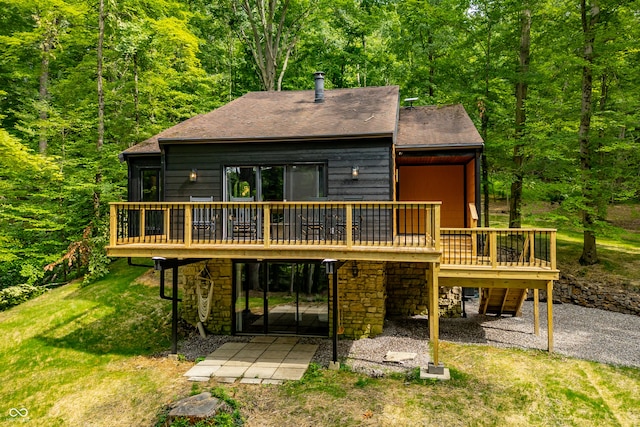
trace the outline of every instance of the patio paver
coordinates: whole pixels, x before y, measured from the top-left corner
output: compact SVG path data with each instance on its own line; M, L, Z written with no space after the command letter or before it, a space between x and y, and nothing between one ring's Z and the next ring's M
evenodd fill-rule
M249 343L231 342L222 345L183 375L193 381L205 381L214 376L217 381L234 383L240 377L243 384L280 384L286 380L300 380L306 371L317 349L317 345L307 344L298 344L298 337L279 337L259 336L253 338Z

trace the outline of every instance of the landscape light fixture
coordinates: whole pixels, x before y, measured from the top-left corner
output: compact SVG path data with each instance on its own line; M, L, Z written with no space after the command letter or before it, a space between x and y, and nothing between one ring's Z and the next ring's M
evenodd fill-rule
M325 264L325 271L327 275L332 274L337 270L335 270L337 261L336 259L324 259L321 264Z
M196 182L198 177L197 171L198 170L194 168L190 171L189 178L190 182Z
M352 168L351 173L352 180L358 180L359 178L359 167L356 165L355 164Z

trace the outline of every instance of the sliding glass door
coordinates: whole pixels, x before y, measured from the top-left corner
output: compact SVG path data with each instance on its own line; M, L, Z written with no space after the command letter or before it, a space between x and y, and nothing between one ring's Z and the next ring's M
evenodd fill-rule
M270 165L256 166L226 166L225 171L224 201L298 201L315 200L326 196L326 168L324 164L311 164Z
M321 266L315 263L278 263L263 262L259 263L234 263L235 312L234 316L235 332L242 334L288 334L328 336L328 282Z

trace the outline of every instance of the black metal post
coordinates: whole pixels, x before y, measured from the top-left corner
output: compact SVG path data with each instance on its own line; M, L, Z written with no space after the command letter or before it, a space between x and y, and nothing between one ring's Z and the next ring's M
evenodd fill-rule
M338 322L338 274L337 269L334 262L333 269L333 362L337 363L338 359L337 350Z
M172 343L171 350L172 354L177 354L177 342L178 320L178 267L174 265L173 272L172 295Z

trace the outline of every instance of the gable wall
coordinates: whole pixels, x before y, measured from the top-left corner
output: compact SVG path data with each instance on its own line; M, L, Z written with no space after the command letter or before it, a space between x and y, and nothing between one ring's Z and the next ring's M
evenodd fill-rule
M327 193L329 200L392 200L392 185L391 140L387 139L304 143L299 142L279 143L207 144L186 144L165 146L165 201L186 201L191 196L205 197L213 195L215 201L222 201L223 171L224 166L278 165L302 162L326 162L328 179ZM351 180L351 169L355 164L359 167L360 176L357 181ZM189 181L188 176L192 168L198 169L198 181L194 183Z

